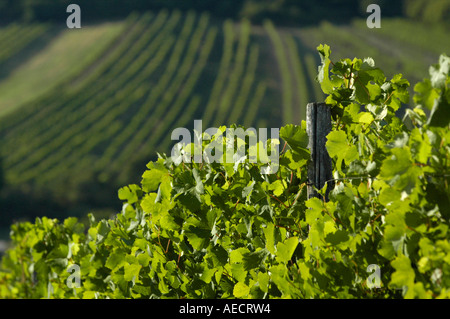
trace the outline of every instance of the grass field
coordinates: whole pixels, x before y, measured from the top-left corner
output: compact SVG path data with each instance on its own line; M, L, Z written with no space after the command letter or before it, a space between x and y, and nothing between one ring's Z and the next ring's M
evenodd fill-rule
M279 28L269 21L260 26L251 25L248 21L215 21L206 13L162 11L131 16L123 21L86 25L80 30L61 29L51 25L8 25L0 28L0 47L7 48L0 53L0 152L6 190L19 193L14 200L15 206L5 205L1 208L3 215L15 218L32 206L21 206L20 196L45 197L64 206L81 205L80 211L116 207L117 188L128 183L137 183L146 163L155 157L156 153L169 153L174 142L170 139L171 131L180 126L192 129L193 119L203 119L204 128L235 123L255 127L277 127L289 123L298 124L304 118L306 103L325 99L315 79L319 59L315 49L320 42L331 45L334 58L371 56L390 76L400 71L413 83L427 76L429 64L437 62L438 54L450 51L445 31L437 28L424 32L420 25L401 20L383 20L382 29L368 29L363 20L340 26L323 23L316 27L300 28Z

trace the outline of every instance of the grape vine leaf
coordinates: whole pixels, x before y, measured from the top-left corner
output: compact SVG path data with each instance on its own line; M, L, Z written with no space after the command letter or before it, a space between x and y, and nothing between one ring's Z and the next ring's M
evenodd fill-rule
M429 70L430 76L430 80L432 84L433 87L440 89L444 89L448 80L448 76L450 75L450 57L444 54L442 54L439 59L439 60L438 64L432 65Z
M309 138L306 132L306 130L299 125L288 124L280 129L280 136L289 146L294 152L298 154L303 155L307 158L309 154L309 150L307 149L309 141Z
M299 242L299 238L297 237L291 237L283 242L279 242L277 245L277 256L276 258L281 262L286 263L290 260L291 260L293 254Z
M233 291L233 295L237 298L243 298L249 295L250 289L246 284L242 282L239 282L234 286Z
M331 51L330 47L327 45L322 45L322 44L317 47L317 50L320 56L322 64L319 66L317 79L321 86L322 90L325 94L330 94L333 92L334 86L329 77L329 70L331 61L329 58Z
M350 145L347 139L347 134L343 131L331 131L327 136L326 147L331 158L337 157L336 167L337 167L339 171L342 171L342 161L344 161L347 165L358 158L358 152L356 146L352 144Z
M447 127L450 123L450 90L447 91L434 101L434 102L427 124L431 126L442 127Z

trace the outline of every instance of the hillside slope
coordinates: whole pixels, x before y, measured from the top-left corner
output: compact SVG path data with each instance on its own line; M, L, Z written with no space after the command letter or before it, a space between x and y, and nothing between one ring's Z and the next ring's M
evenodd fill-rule
M366 29L364 20L345 26L335 26L325 23L315 27L298 29L278 28L269 21L260 26L252 26L249 22L217 21L205 13L186 13L163 11L130 16L126 21L83 26L81 30L62 30L50 25L25 26L11 25L0 29L0 46L10 48L0 59L0 146L1 162L6 186L3 190L1 223L6 224L22 215L60 214L62 208L79 212L118 206L115 200L118 186L138 182L146 163L158 152L169 153L172 145L171 132L178 127L192 128L194 119L203 119L203 128L235 123L251 127L277 127L289 123L299 123L304 117L306 103L324 100L315 79L319 61L315 49L319 43L330 43L335 59L344 56L372 57L390 76L401 69L408 71L404 76L414 83L427 75L427 66L438 59L439 52L450 52L448 43L441 42L442 30L434 30L414 42L400 31L399 24L412 33L421 27L397 20L384 21L383 27L394 26L395 32Z

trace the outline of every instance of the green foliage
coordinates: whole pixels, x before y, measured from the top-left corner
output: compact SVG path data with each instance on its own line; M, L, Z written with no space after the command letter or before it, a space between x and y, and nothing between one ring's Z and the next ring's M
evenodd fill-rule
M98 221L91 215L87 230L73 218L60 222L46 218L13 226L11 235L14 245L3 258L0 276L0 298L329 298L450 298L449 189L450 161L450 134L448 117L449 87L448 57L442 56L438 65L431 68L431 78L416 85L415 107L407 111L403 122L394 115L401 105L409 102L408 83L400 74L388 80L371 58L335 61L330 60L331 48L321 45L318 50L322 60L318 78L332 110L333 130L328 137L327 148L334 163L336 184L327 203L319 198L306 199L308 155L306 125L288 125L280 129L280 136L285 142L276 173L268 175L260 173L265 165L261 156L256 164L248 161L236 164L214 163L192 163L188 152L194 145L187 145L176 162L165 155L148 164L140 185L130 185L119 190L119 197L124 203L121 212L111 219ZM380 288L368 286L370 264L380 268ZM80 287L66 284L75 277L66 270L72 265L79 265ZM204 139L202 149L207 151L212 139Z
M404 12L407 17L414 19L414 21L421 21L430 24L435 24L439 23L448 24L449 19L450 15L450 0L438 0L434 1L418 0L410 0L404 3Z

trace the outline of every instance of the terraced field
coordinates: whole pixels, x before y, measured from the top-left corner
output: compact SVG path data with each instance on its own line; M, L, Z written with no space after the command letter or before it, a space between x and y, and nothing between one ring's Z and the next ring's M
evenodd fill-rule
M155 157L156 152L169 153L172 145L171 132L178 127L192 128L194 119L202 119L204 128L235 123L255 127L278 127L287 123L299 123L304 118L306 103L313 101L322 101L324 97L314 79L319 61L314 48L321 43L329 43L336 58L347 56L371 56L393 74L403 68L406 77L414 81L426 76L428 64L436 62L440 52L450 52L447 42L429 49L434 33L436 38L442 35L439 30L417 42L399 33L367 29L361 21L339 27L328 24L302 29L277 28L270 20L258 27L247 22L217 21L205 13L186 13L162 11L131 16L125 21L84 26L81 30L62 30L50 25L21 26L13 25L0 28L0 57L0 155L7 189L19 191L25 196L45 194L61 203L83 203L88 208L115 207L116 189L122 185L137 182L147 162ZM15 215L12 208L5 206L1 208L6 215ZM409 32L415 32L413 24L407 24ZM388 20L393 26L402 22ZM417 73L417 64L423 72Z

